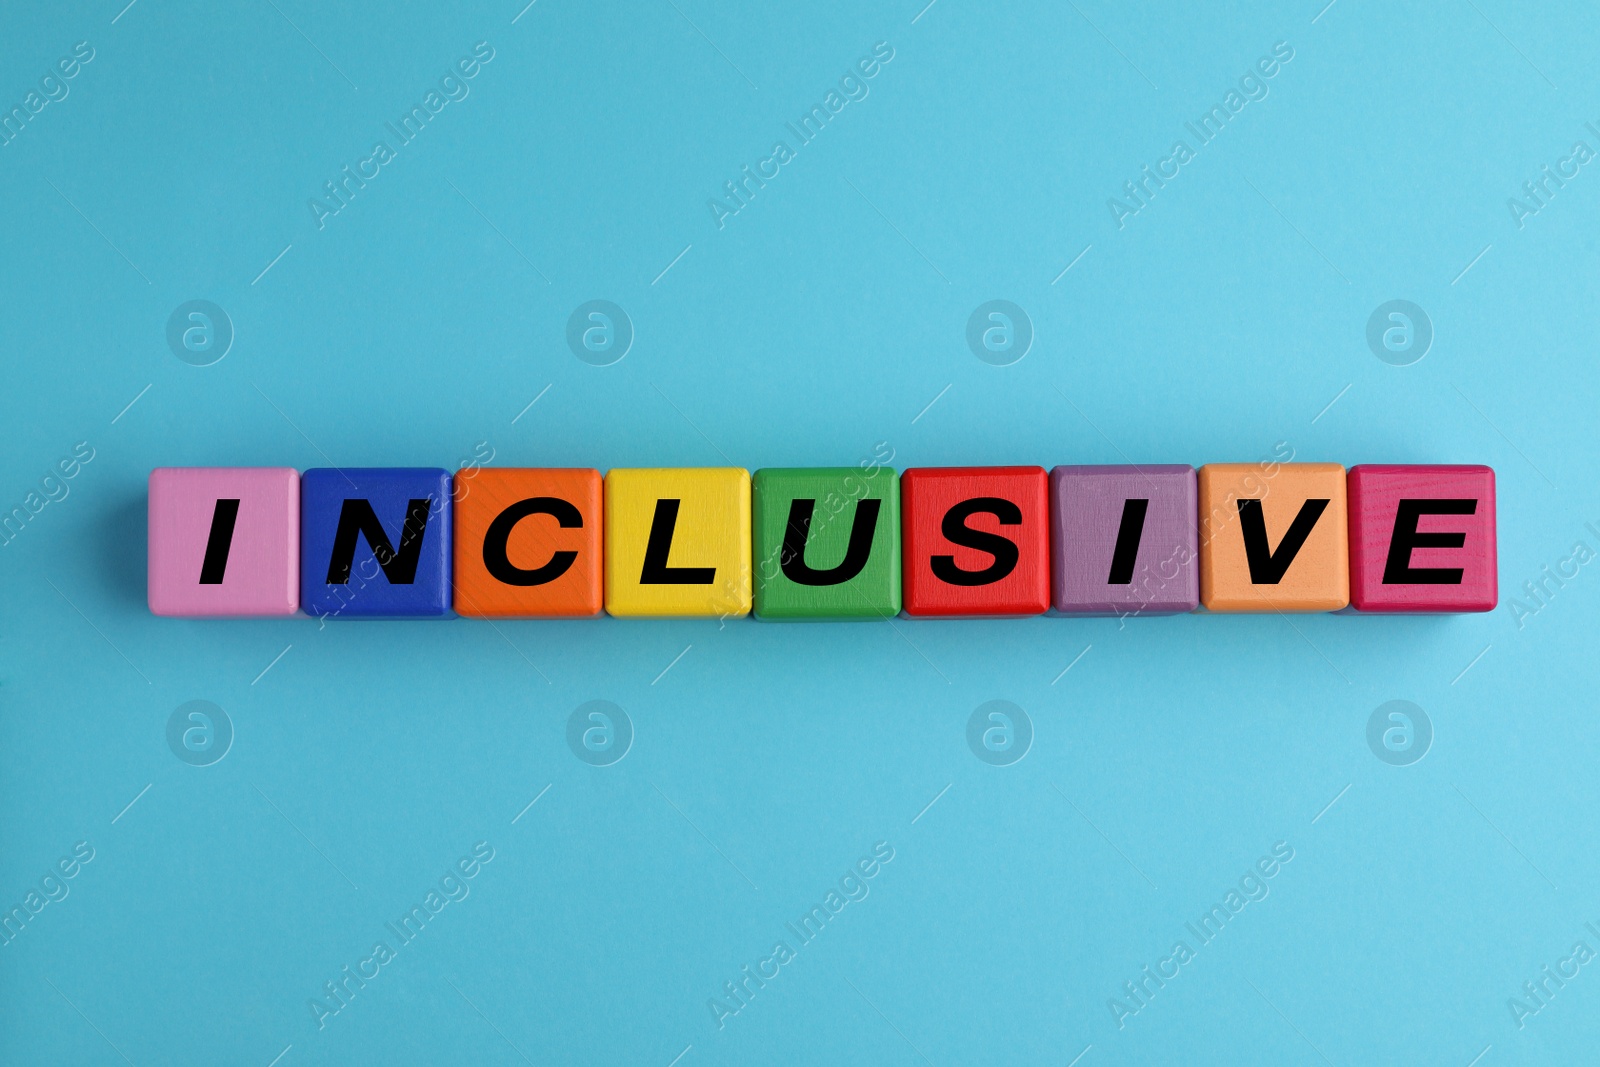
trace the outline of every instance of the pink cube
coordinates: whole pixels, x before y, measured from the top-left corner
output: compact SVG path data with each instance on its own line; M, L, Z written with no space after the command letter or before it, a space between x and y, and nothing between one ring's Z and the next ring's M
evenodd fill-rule
M1497 605L1497 575L1494 471L1486 466L1369 465L1352 466L1347 475L1351 606L1360 612L1415 613L1489 612Z
M294 468L156 468L150 473L148 513L148 604L153 615L181 617L257 617L294 615L299 608L299 474Z

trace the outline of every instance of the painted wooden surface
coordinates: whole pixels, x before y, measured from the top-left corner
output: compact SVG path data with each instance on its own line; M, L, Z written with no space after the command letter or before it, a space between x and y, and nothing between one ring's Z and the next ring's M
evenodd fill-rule
M1078 615L1159 615L1192 611L1198 604L1200 571L1196 517L1197 481L1195 469L1185 465L1057 466L1051 473L1051 526L1053 607L1060 613Z
M340 617L440 617L451 613L452 472L436 468L324 468L307 470L301 478L301 602L308 615Z
M1351 604L1360 612L1487 612L1497 605L1495 472L1483 465L1359 465L1348 471Z
M748 614L752 605L750 538L750 475L743 468L646 468L610 470L605 477L605 560L607 613L622 617L733 617Z
M441 616L455 610L475 617L692 616L791 618L1022 616L1053 608L1068 615L1180 613L1200 605L1215 612L1485 612L1497 606L1495 478L1491 468L1474 465L1383 465L1285 464L1093 466L912 469L899 478L885 467L767 469L753 479L739 468L586 469L470 468L454 474L435 468L317 469L298 476L292 468L157 468L149 478L149 607L154 614L197 617L286 615Z
M249 617L293 615L299 607L300 535L300 476L294 468L157 468L150 473L148 487L148 605L155 615L198 617Z
M457 471L454 481L454 608L462 616L489 618L544 618L596 616L604 605L603 537L603 479L594 469L478 468Z
M1349 582L1345 469L1339 464L1324 463L1209 464L1200 468L1198 477L1201 548L1201 602L1207 610L1217 612L1327 612L1342 609L1349 603Z
M911 616L1022 616L1044 613L1050 604L1048 477L1042 467L1007 467L924 468L908 470L901 476L904 611Z
M869 471L847 468L760 469L753 477L752 553L755 581L754 614L769 619L879 618L896 616L901 609L900 498L897 472L887 467L874 467Z

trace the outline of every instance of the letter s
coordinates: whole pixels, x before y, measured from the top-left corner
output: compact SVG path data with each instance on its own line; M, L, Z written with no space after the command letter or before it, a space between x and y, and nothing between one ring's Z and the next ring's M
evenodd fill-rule
M986 585L1001 581L1015 569L1020 557L1020 550L1017 543L1000 534L974 529L967 525L968 517L980 513L995 515L1001 526L1020 526L1024 517L1016 502L996 497L978 497L959 502L948 509L941 523L941 534L952 544L990 554L994 559L988 566L978 570L966 570L957 566L953 555L946 554L931 556L930 565L934 576L948 584L966 587Z

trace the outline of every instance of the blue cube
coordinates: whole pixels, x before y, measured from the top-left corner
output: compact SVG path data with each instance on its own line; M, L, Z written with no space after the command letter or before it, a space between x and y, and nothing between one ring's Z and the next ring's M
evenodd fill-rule
M316 617L441 617L451 613L453 500L451 472L436 468L350 468L306 470L301 479L301 609Z

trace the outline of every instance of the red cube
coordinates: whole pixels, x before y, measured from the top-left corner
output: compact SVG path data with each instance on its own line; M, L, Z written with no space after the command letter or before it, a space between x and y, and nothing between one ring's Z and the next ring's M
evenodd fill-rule
M903 528L903 608L910 616L1026 616L1044 613L1050 604L1050 572L1047 474L1041 466L910 469L901 476Z
M1360 612L1415 613L1489 612L1497 605L1497 567L1494 472L1488 466L1468 465L1445 466L1357 465L1347 475L1351 606Z

